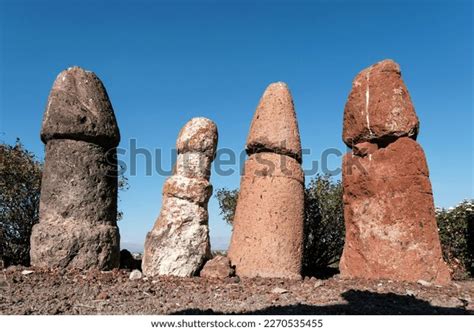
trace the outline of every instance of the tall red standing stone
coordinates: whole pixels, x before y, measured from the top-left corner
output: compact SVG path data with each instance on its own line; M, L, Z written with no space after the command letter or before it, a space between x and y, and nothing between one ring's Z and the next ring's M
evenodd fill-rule
M343 165L343 194L346 231L345 245L340 264L341 276L347 278L386 279L410 281L422 280L443 284L450 281L449 270L443 261L435 215L432 191L425 155L420 145L415 141L418 130L419 123L407 90L402 80L399 65L390 60L384 60L362 71L354 80L352 90L345 108L344 119L343 140L353 151L344 156Z
M240 190L233 225L233 232L228 255L236 270L236 274L242 277L267 277L300 278L302 255L304 206L304 176L301 166L301 144L296 116L290 91L285 83L274 83L267 88L259 103L251 125L246 147L249 158L246 160L244 174L241 178Z

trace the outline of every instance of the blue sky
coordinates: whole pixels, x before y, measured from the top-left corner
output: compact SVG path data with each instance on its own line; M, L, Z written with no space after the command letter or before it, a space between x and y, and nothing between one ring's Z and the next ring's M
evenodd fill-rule
M312 150L303 162L306 168L328 148L345 149L341 139L343 110L354 76L362 69L385 58L392 58L401 65L404 78L421 122L421 131L418 139L427 154L436 206L450 207L463 199L473 197L473 112L472 93L473 61L472 52L472 2L388 1L369 2L357 1L258 1L252 2L210 1L42 1L0 0L0 140L11 144L19 136L26 147L42 159L45 151L38 135L48 94L56 75L65 68L78 65L95 72L104 82L115 110L122 137L121 148L129 149L131 139L136 139L138 147L163 150L163 168L171 168L169 150L173 147L180 128L192 117L204 116L216 121L219 131L219 148L229 148L239 153L243 149L252 116L261 94L270 82L285 81L292 91L300 127L303 147ZM130 189L120 196L124 219L119 223L123 245L134 250L142 245L147 231L153 226L161 205L161 190L165 177L155 173L146 177L143 160L139 158L137 176L129 176ZM225 249L231 230L221 219L215 197L209 203L211 238L213 249ZM228 176L212 176L213 187L239 187L239 173ZM342 159L332 156L329 167L337 167Z

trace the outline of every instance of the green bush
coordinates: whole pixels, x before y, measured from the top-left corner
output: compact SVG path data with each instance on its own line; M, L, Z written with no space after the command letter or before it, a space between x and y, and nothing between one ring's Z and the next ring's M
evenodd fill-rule
M474 277L474 200L464 200L454 208L446 209L437 209L436 214L443 254L445 260L453 271L454 278L464 278L470 275Z
M225 188L219 188L215 194L219 204L220 209L220 213L225 221L230 225L232 225L236 207L239 192L240 191L236 189L232 190L229 190Z
M324 276L331 273L332 267L337 264L341 256L344 244L344 239L345 233L342 194L342 185L340 181L333 182L329 176L322 176L318 175L311 180L305 190L305 209L304 234L303 274L310 275Z
M42 169L42 164L36 159L34 155L23 147L18 139L16 144L12 146L5 144L0 144L0 258L2 258L6 266L19 264L24 265L29 265L30 236L33 225L38 222L38 213L40 193Z

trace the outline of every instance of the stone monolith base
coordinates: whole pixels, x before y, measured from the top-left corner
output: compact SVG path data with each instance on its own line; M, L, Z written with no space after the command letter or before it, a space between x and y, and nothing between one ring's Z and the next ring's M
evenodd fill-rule
M62 139L49 141L46 147L46 157L42 180L40 210L41 222L33 227L31 238L31 265L54 268L59 267L65 267L87 269L94 267L100 269L111 269L119 266L119 246L120 238L118 229L115 223L117 206L116 202L117 186L116 167L113 158L108 159L105 148L88 142Z
M120 238L118 227L111 225L96 225L93 227L86 227L80 223L69 222L65 224L58 222L51 222L43 221L35 226L31 238L31 245L36 248L31 251L31 259L36 267L61 268L68 268L87 269L96 268L102 270L110 270L118 267L120 259L120 254L119 250Z
M377 145L365 146L362 151L356 150L359 155L349 153L344 156L343 175L346 236L344 251L340 263L341 277L348 278L386 279L405 281L415 281L422 280L442 284L449 282L450 278L448 269L443 261L435 215L431 184L424 152L417 142L407 137L402 137L385 147L378 149Z
M301 274L304 207L304 176L299 163L291 157L270 153L259 153L251 155L245 164L245 173L241 180L239 197L234 219L234 227L232 240L228 255L236 269L236 274L242 277L266 277L299 279Z
M209 230L208 229L208 214L206 209L193 202L179 198L163 196L162 210L154 228L147 234L142 264L142 269L145 275L149 276L166 275L170 275L184 277L190 277L195 275L199 272L206 260L210 258Z

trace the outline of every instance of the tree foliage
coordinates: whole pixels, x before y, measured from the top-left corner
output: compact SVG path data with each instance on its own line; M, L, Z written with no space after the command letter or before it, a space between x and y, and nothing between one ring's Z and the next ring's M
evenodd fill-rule
M120 196L120 192L127 191L130 187L130 185L127 178L121 170L120 173L118 177L118 193L119 191L118 200L118 204L120 204L122 202ZM119 221L123 219L124 212L120 209L120 205L117 211L117 221Z
M225 221L230 225L232 225L236 207L239 191L238 189L230 190L223 188L219 188L216 193L216 197L218 201L220 209L220 213Z
M318 175L311 180L305 190L305 205L304 238L303 273L307 275L315 275L325 271L331 266L339 261L343 249L345 232L343 211L342 192L342 185L340 181L333 182L328 175L324 176Z
M474 276L474 200L464 200L455 207L447 209L437 209L436 213L440 237L443 253L443 257L453 271L455 278L465 278L469 273Z
M41 183L42 165L31 152L25 149L18 139L16 144L12 146L5 144L0 144L0 256L4 261L6 265L18 264L27 265L29 264L30 237L32 228L38 221L38 213Z

